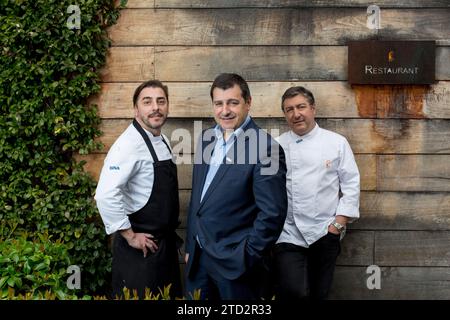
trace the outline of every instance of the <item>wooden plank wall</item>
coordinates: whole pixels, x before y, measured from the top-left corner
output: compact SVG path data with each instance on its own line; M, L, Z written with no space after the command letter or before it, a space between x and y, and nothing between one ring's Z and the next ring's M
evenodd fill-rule
M281 133L287 130L280 108L280 98L285 89L293 85L305 85L316 95L319 124L346 136L355 152L362 178L361 219L352 225L343 243L331 297L335 299L450 299L450 2L446 0L416 0L400 1L380 0L382 30L376 31L366 28L366 8L373 1L359 0L334 1L330 0L128 0L127 9L123 10L119 22L108 31L113 41L106 66L102 71L102 92L91 100L98 105L102 123L104 150L78 158L87 160L86 169L97 178L105 155L114 141L130 122L132 115L131 95L140 81L156 78L168 83L170 92L171 117L164 129L174 145L179 143L178 129L183 128L194 134L194 121L203 121L203 127L212 124L209 89L212 80L219 72L238 72L250 82L253 99L252 115L263 128ZM347 41L361 39L437 40L436 74L437 82L430 86L349 86L347 82ZM187 204L190 196L192 167L188 164L179 164L179 171L182 226L179 234L185 234ZM373 263L381 268L381 289L368 290L366 268ZM194 148L184 150L189 159Z

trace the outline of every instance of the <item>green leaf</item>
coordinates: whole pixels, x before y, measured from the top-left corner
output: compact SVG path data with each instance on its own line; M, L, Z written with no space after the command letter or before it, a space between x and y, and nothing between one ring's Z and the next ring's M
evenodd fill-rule
M15 286L15 282L13 277L9 277L7 280L7 283L9 287L13 287Z
M2 277L0 280L0 289L2 289L7 281L8 281L9 277L5 276L6 277Z
M15 283L19 289L20 288L22 287L22 279L20 277L16 277L15 279Z
M42 270L43 269L47 267L47 264L43 262L41 263L40 263L33 269L36 271Z

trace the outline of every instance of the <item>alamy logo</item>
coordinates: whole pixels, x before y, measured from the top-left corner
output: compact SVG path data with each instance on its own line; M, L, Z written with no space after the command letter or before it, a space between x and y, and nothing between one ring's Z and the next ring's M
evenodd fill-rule
M71 290L78 289L82 288L81 287L81 271L79 266L75 265L70 265L67 269L66 273L71 274L68 278L66 282L67 288Z
M367 9L367 27L372 30L376 30L381 29L381 12L380 8L376 5L370 5Z
M78 5L70 5L67 9L67 13L72 15L68 17L66 25L68 29L72 29L70 30L77 29L77 30L81 29L81 20L80 22L81 11Z
M369 290L377 289L381 289L381 270L379 266L375 265L371 265L367 267L366 272L366 273L371 275L367 278L366 285Z

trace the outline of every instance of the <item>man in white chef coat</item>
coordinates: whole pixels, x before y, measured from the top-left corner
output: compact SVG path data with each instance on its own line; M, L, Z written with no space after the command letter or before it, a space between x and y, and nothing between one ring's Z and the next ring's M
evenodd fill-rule
M359 218L360 175L351 148L345 137L319 127L315 120L316 108L313 94L302 86L290 87L282 96L282 109L290 130L277 138L286 153L287 177L288 211L283 230L274 248L277 298L282 299L326 299L332 283L336 260L341 250L340 240L344 237L347 224Z
M160 132L169 112L168 88L157 80L151 80L141 84L135 91L133 98L135 119L115 142L110 149L104 162L97 188L95 197L107 234L114 234L112 272L112 282L113 296L121 296L124 287L136 291L142 299L147 288L155 294L171 284L171 296L181 296L181 283L178 259L178 249L183 243L174 230L178 227L179 208L178 187L176 166L172 160L172 152L167 138Z

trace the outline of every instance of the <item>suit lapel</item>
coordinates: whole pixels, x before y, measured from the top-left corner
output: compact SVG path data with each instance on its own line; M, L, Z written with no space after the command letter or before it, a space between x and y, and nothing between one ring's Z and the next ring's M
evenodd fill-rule
M207 190L200 204L200 207L204 204L217 186L219 184L223 177L226 172L230 167L230 165L222 164L221 164L212 181L211 184ZM203 182L204 184L204 179Z
M225 164L227 158L229 158L229 154L233 151L231 149L236 148L236 140L235 142L225 156L225 162L221 164L219 168L203 198L200 203L201 194L206 177L208 170L208 165L202 162L203 166L201 185L201 189L199 190L198 201L200 202L198 207L196 211L198 212L203 205L208 199L220 183L223 177L229 169L233 164ZM244 129L243 135L248 128L254 127L254 123L252 119L250 121ZM233 152L233 163L236 163L237 152ZM245 149L247 152L248 148L248 138L246 135Z

